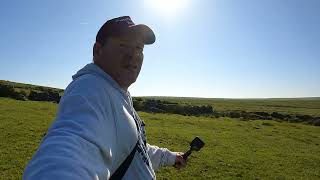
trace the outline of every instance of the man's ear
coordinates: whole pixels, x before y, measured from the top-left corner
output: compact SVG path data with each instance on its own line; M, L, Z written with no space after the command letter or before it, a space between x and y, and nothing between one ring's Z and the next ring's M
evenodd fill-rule
M101 52L103 46L98 42L95 42L93 49L93 57L97 57L96 58L100 56Z

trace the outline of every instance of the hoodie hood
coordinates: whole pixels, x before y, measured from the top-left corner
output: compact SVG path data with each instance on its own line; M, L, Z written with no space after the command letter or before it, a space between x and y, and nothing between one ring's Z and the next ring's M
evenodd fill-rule
M129 92L122 89L116 81L109 75L100 68L100 67L93 63L89 63L91 64L88 64L77 72L76 74L72 76L73 81L74 80L84 75L90 74L93 75L98 76L104 79L109 83L115 88L125 95L126 95L127 97Z

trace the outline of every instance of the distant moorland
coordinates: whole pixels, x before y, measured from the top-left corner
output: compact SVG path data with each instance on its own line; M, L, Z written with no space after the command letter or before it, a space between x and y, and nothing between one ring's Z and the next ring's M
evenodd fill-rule
M200 136L206 144L201 151L193 153L190 157L186 168L178 171L170 167L163 168L157 172L157 179L288 179L320 179L320 127L311 125L319 125L316 120L320 115L320 98L284 99L216 99L194 98L149 97L135 97L135 106L140 116L146 123L146 129L149 143L168 148L174 151L186 151L191 140L196 136ZM0 179L21 179L25 166L37 149L48 128L54 120L57 109L57 103L64 91L60 89L0 81L0 88L0 100Z
M158 97L134 97L134 106L137 111L151 112L156 113L163 113L187 115L221 117L228 117L243 120L252 120L256 119L263 120L273 120L291 122L298 122L313 125L320 126L320 97L306 98L258 99L232 99L210 98L199 98L177 97ZM64 90L60 89L13 82L0 80L0 97L7 97L19 100L46 101L58 103L59 102Z

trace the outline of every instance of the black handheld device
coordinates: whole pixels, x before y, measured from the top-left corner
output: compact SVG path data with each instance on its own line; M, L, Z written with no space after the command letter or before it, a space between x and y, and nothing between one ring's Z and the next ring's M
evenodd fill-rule
M195 137L190 144L190 148L187 152L183 154L183 157L186 161L188 157L192 152L193 151L199 151L205 144L199 137Z

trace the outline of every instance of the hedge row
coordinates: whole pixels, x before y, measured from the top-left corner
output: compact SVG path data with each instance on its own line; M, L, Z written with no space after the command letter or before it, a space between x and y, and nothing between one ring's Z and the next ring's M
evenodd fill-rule
M8 97L19 100L27 100L26 93L21 91L22 92L19 92L15 91L14 86L8 85L0 85L0 97Z
M205 106L196 106L185 104L172 103L170 102L150 99L144 100L140 98L135 98L133 101L134 106L137 111L141 111L159 113L169 113L185 115L197 115L195 116L202 115L209 116L218 118L221 117L237 118L241 120L276 120L290 122L301 122L314 125L316 126L320 126L320 117L315 117L308 115L294 115L284 114L277 112L267 113L269 112L257 112L235 111L230 111L220 112L214 111L213 107L209 105Z
M59 102L61 97L58 92L48 89L44 89L47 91L39 91L27 89L16 90L14 86L13 85L5 84L0 84L0 97L9 97L18 100L24 100L43 101L50 101L58 103Z
M153 112L160 113L169 113L185 115L197 115L212 114L213 112L213 107L209 105L203 106L186 105L184 104L173 103L165 101L155 100L151 99L143 100L139 98L135 98L133 101L134 106L137 111Z
M137 98L133 98L133 105L137 111L141 111L159 113L168 113L186 115L191 115L200 116L198 115L212 116L217 118L220 117L224 117L237 118L241 120L254 120L258 119L265 120L277 120L291 122L302 122L313 125L320 126L320 117L315 117L308 115L294 115L284 114L277 112L267 113L269 112L256 112L236 111L232 111L220 112L214 111L213 107L209 105L196 106L188 104L181 104L158 100ZM53 89L42 87L41 90L43 91L39 91L40 88L34 89L23 89L15 88L14 85L6 84L0 84L0 97L8 97L19 100L49 101L59 103L61 97L58 92Z
M267 113L269 112L255 112L237 111L228 111L224 112L215 112L211 115L217 118L220 117L240 118L238 119L243 120L276 120L290 122L301 122L314 125L316 126L320 126L320 117L316 117L308 115L302 115L296 114L294 115L284 114L277 112Z

